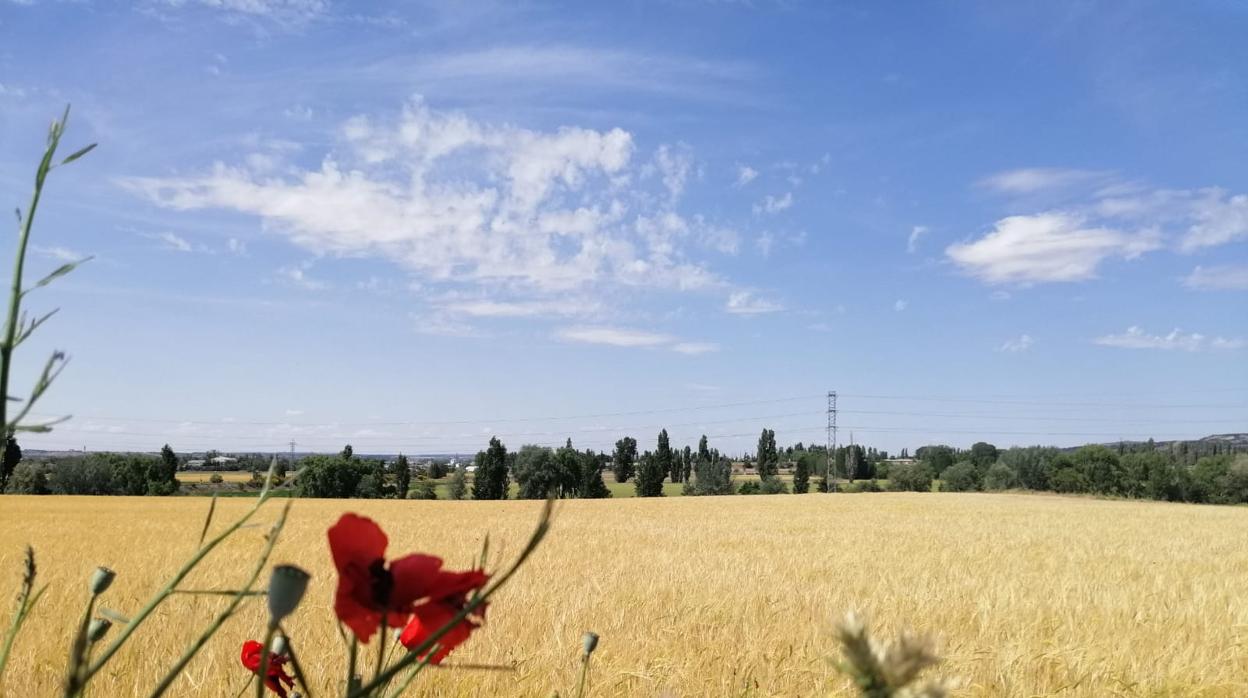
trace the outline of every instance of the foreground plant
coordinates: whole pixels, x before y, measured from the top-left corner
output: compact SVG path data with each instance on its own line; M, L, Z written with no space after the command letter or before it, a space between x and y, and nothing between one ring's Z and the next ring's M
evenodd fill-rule
M837 633L844 657L837 667L852 680L864 698L947 698L953 686L947 681L937 680L919 684L919 676L924 670L941 662L928 639L904 634L897 641L883 643L869 636L866 627L855 614L851 613L838 625Z

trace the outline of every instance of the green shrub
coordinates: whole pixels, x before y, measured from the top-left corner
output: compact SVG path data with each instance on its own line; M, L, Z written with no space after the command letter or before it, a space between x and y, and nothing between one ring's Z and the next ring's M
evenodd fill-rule
M438 499L435 483L427 479L418 479L412 483L408 493L408 499L417 500L434 500Z
M214 473L210 476L209 481L214 484L221 484L224 480L223 476L219 473Z
M997 491L1011 489L1018 485L1018 477L1016 472L1006 464L998 462L989 467L983 478L983 489L989 491Z
M890 490L897 491L928 492L932 491L932 483L933 479L932 472L923 461L915 463L905 464L897 464L890 469Z
M15 466L6 487L6 492L17 494L23 494L42 495L50 492L44 466L40 463L22 462Z
M979 490L979 472L973 463L969 461L961 461L945 469L942 478L941 491L958 492L970 492Z
M451 476L447 489L448 497L452 500L463 500L467 494L467 487L465 466L461 465L455 469Z
M750 495L759 494L761 490L760 482L755 480L747 480L741 484L737 492L742 495Z
M777 477L771 477L761 481L759 489L759 493L764 495L787 494L789 491L787 484L782 481Z
M1061 493L1072 493L1087 492L1089 488L1087 480L1082 473L1072 467L1063 467L1054 472L1050 478L1051 485L1054 491Z

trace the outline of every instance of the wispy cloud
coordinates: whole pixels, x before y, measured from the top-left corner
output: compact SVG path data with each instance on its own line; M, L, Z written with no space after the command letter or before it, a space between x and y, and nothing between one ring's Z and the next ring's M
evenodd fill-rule
M165 231L160 233L146 235L147 237L161 242L163 248L168 250L186 253L195 251L197 248L184 238L172 232Z
M735 185L739 188L744 186L755 180L758 176L759 172L753 168L747 165L738 165L737 172L737 177Z
M1228 350L1241 349L1248 346L1248 341L1241 339L1230 339L1222 337L1211 338L1198 333L1188 333L1176 328L1166 335L1150 335L1137 326L1131 326L1124 333L1104 335L1093 340L1096 345L1120 348L1140 349L1175 350L1194 352L1210 349L1217 350Z
M775 214L790 208L793 204L794 200L791 192L786 192L783 196L779 197L768 195L761 201L753 205L753 211L756 215L767 214Z
M683 341L666 334L642 330L609 326L579 326L562 328L555 333L555 337L561 341L629 348L640 348L665 349L685 355L697 355L718 351L719 346L715 343Z
M979 181L981 187L1008 194L1027 194L1082 185L1108 177L1110 173L1087 170L1051 168L1022 168L994 174Z
M1190 288L1206 290L1248 290L1248 265L1233 265L1227 264L1208 267L1198 266L1184 279L1184 284Z
M498 318L509 318L551 316L575 316L592 314L601 311L603 306L595 301L561 300L505 301L479 299L456 301L448 303L441 307L450 312L475 317Z
M919 225L913 227L909 235L907 242L907 252L912 254L917 251L920 238L928 233L928 228L925 226Z
M894 304L893 307L896 312L901 312L907 309L908 305L908 301L901 299L897 299Z
M1001 284L1005 283L1026 284L1042 282L1071 282L1094 278L1100 264L1107 259L1116 257L1131 259L1161 246L1160 234L1153 230L1131 233L1106 227L1091 225L1082 217L1067 213L1054 212L1032 215L1014 216L999 220L991 232L972 242L952 244L945 252L955 264L965 272L988 283Z
M30 250L42 256L60 261L69 262L78 261L85 258L87 255L81 254L71 249L60 246L45 247L32 245Z
M1029 350L1034 343L1033 339L1029 334L1023 333L1019 337L1006 340L998 349L999 352L1013 353L1023 352Z
M738 291L730 294L725 305L725 309L728 313L740 315L757 315L778 312L784 310L784 305L758 297L752 291Z

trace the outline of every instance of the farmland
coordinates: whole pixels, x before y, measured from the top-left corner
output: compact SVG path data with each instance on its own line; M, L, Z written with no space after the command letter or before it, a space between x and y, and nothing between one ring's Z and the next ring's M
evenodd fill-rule
M963 679L963 695L1183 695L1228 696L1248 694L1248 665L1241 650L1248 638L1248 605L1242 601L1242 580L1248 577L1248 509L1023 495L891 493L773 497L716 497L567 501L558 505L553 533L490 610L490 622L451 662L510 666L509 671L430 671L426 695L566 695L575 682L580 635L591 628L603 637L591 674L591 695L834 695L846 689L827 660L835 655L832 625L846 610L859 609L886 636L907 628L934 635L945 658L940 674ZM71 630L86 596L86 580L97 563L119 573L102 604L123 613L131 612L193 548L208 501L192 498L12 497L0 511L0 594L10 598L18 583L22 546L35 545L41 578L50 588L14 649L5 695L51 695L56 691ZM297 500L273 562L295 562L313 572L312 590L288 628L326 696L345 673L332 613L333 574L324 531L344 510L370 515L390 533L392 555L418 550L443 556L452 567L468 566L488 532L495 567L522 544L538 514L537 502L328 501ZM96 680L95 695L141 696L224 602L210 597L175 597ZM179 681L175 694L235 696L247 678L238 661L238 646L262 631L262 603L225 626ZM228 544L186 588L228 588L243 576L264 529L256 526ZM248 502L232 499L219 503L221 517L240 511Z

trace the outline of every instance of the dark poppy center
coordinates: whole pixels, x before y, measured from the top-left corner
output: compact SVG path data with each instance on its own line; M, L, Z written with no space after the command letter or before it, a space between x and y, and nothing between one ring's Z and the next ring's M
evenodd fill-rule
M384 559L377 559L372 562L369 567L371 593L373 601L378 608L388 608L394 586L393 574L386 568Z

